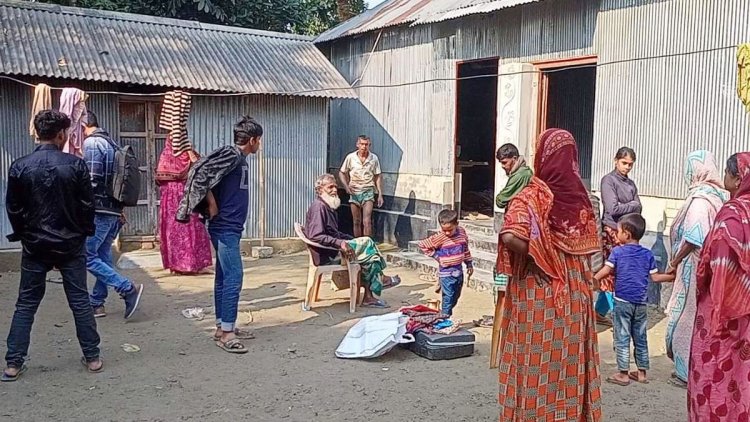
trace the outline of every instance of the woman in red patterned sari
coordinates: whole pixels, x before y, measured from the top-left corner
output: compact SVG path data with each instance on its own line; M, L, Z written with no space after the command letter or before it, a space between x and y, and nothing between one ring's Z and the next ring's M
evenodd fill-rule
M549 129L540 136L535 159L535 177L509 204L501 234L499 272L511 275L506 294L506 305L500 322L503 335L500 345L499 385L500 421L599 421L601 417L599 359L593 307L591 257L601 249L592 206L579 174L576 143L571 134L561 129Z
M688 413L690 421L750 422L750 250L747 246L750 242L750 153L734 154L728 161L725 177L725 188L730 191L732 198L720 210L703 246L696 280L697 308L691 346L688 379Z

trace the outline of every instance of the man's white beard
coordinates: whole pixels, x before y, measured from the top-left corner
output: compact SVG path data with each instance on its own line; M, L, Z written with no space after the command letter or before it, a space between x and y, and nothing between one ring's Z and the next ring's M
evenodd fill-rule
M331 209L336 210L341 206L341 200L338 195L330 195L326 193L322 193L320 197Z

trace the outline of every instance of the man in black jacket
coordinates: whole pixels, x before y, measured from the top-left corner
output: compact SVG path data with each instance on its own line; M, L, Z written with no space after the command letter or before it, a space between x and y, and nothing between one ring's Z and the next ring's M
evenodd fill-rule
M101 371L103 364L99 357L99 337L87 290L85 245L86 237L94 233L94 204L89 172L85 162L76 156L60 151L66 141L66 133L72 122L67 116L57 111L43 110L35 116L34 124L40 144L33 153L14 161L9 171L6 202L8 215L13 231L7 238L11 241L20 241L22 245L21 273L19 294L7 342L6 367L2 375L2 381L15 381L25 370L24 362L29 348L31 330L35 314L44 296L47 273L54 267L60 270L67 299L74 316L78 339L84 355L81 361L91 373Z

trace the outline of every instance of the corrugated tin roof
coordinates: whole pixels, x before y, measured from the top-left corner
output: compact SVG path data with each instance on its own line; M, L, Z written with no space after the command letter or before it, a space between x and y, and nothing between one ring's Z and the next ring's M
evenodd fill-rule
M321 34L315 41L320 42L330 41L339 38L397 25L407 24L416 25L439 22L473 14L487 13L498 10L528 3L537 2L542 0L390 0L351 19Z
M0 74L37 76L138 84L188 89L239 93L296 95L339 98L356 97L345 80L311 41L309 37L138 15L9 0L0 0Z

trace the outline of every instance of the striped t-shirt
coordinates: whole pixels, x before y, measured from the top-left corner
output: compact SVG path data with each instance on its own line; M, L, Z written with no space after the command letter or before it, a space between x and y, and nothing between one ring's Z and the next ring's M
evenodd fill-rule
M448 236L441 232L419 242L419 246L423 253L436 259L439 265L439 276L456 276L458 272L462 272L462 263L465 263L468 269L472 267L472 257L468 245L468 236L463 228L457 227L452 236Z

